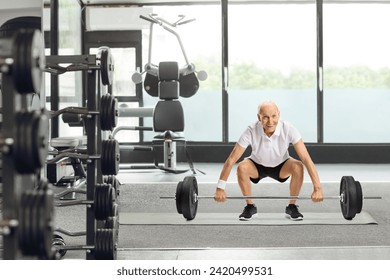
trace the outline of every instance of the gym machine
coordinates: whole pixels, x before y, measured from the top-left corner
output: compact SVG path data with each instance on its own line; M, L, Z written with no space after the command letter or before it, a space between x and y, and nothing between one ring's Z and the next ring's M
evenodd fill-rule
M185 145L186 141L183 134L184 130L184 113L179 100L179 96L186 98L193 96L199 90L199 80L203 81L207 79L207 73L204 71L196 71L195 65L190 63L179 35L175 28L181 25L194 21L194 19L184 20L186 16L180 15L176 22L170 22L153 13L148 16L139 16L144 20L150 22L149 47L148 61L142 73L136 72L132 75L132 80L135 84L142 83L142 75L146 74L143 85L146 92L153 97L158 97L159 99L153 111L153 130L158 133L154 138L152 143L163 142L164 160L164 164L160 165L155 154L154 167L172 173L183 173L189 171L176 169L176 142L183 142L186 154L187 160L193 173L196 173L193 167L192 161ZM154 25L158 25L176 37L181 49L186 64L181 68L177 67L177 62L162 62L158 65L152 64L153 29ZM124 146L123 149L136 150L148 150L154 152L154 148ZM124 168L134 168L128 165ZM137 166L136 168L144 168L144 166Z
M65 159L75 160L82 165L86 164L85 173L81 171L81 175L85 174L85 180L86 190L72 186L54 197L59 198L72 193L83 193L87 197L83 200L76 200L60 201L56 199L54 203L55 207L61 207L77 205L86 205L86 231L75 233L69 232L60 228L54 230L55 234L52 243L57 253L62 257L67 250L86 250L86 259L115 259L119 223L109 223L110 220L118 221L118 214L116 200L117 191L113 188L118 185L114 176L118 173L120 159L118 142L113 139L102 139L102 130L111 130L116 126L118 114L117 99L110 94L101 95L96 86L100 83L99 76L103 85L111 85L113 78L114 64L109 47L101 47L97 56L93 55L51 56L46 57L46 68L43 70L56 76L71 71L85 71L87 75L87 107L67 107L55 112L50 112L50 119L62 115L63 120L72 125L83 125L85 130L86 145L79 146L78 136L73 139L52 139L51 143L57 150L49 152L52 158L47 160L47 164L54 164ZM59 233L72 236L86 235L86 245L67 246ZM76 145L65 145L63 140L68 140ZM70 64L66 67L59 66L60 64ZM103 178L103 174L108 176Z

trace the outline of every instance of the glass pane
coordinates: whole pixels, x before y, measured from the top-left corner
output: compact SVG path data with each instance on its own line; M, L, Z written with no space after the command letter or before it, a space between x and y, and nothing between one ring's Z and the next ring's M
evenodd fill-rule
M390 5L386 4L324 4L324 15L324 142L355 143L363 143L386 142L390 141L390 86L390 40L388 34Z
M115 136L115 140L116 138L119 142L123 142L130 143L139 142L139 132L138 130L134 130L122 129L124 130L119 130ZM116 128L117 129L121 127L130 127L139 126L139 118L133 117L119 117L118 120ZM136 102L119 102L118 107L119 105L119 109L124 108L138 108L140 103Z
M111 53L114 61L114 66L113 87L112 93L116 96L136 96L135 84L131 80L131 75L136 67L135 64L135 48L110 48ZM90 54L98 54L98 48L90 48Z
M315 142L317 133L316 84L316 14L315 4L284 5L276 4L261 4L245 5L229 5L229 141L233 142L237 140L246 126L257 121L257 109L260 102L267 100L273 100L280 106L281 118L294 124L300 132L305 142Z
M184 110L185 120L185 129L184 133L187 140L192 141L221 141L222 137L222 112L221 87L221 12L220 5L193 5L189 6L160 6L152 7L154 13L171 22L177 21L180 14L185 15L185 20L195 18L195 21L178 26L175 31L179 33L187 57L190 63L194 64L197 70L205 70L208 74L208 79L205 81L199 81L200 87L197 93L193 96L189 98L179 98ZM178 61L181 68L186 64L185 58L176 36L155 24L153 31L152 63L157 65L162 61ZM143 31L143 61L148 63L149 37L150 33L148 28ZM144 91L143 96L145 107L154 107L158 100L156 97L152 97ZM151 117L145 120L145 125L151 126L152 122ZM145 141L150 141L154 136L145 135Z

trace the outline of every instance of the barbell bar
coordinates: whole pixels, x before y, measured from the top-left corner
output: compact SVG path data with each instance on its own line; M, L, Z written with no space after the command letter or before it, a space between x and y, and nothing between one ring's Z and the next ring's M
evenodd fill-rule
M100 103L100 111L91 111L84 107L66 107L57 111L50 112L50 118L54 118L60 116L58 115L62 115L67 119L71 118L70 114L71 115L78 115L83 116L88 118L94 115L100 115L100 121L101 129L107 131L112 131L116 127L119 114L118 107L118 101L113 95L109 94L105 94L101 96Z
M377 196L363 197L362 189L360 182L355 180L352 176L342 176L340 183L340 195L336 196L325 196L324 200L336 199L340 201L341 212L342 212L344 218L351 221L357 214L361 212L363 204L363 199L380 199L383 197ZM198 196L198 187L196 178L193 176L188 176L177 184L176 192L175 196L163 196L159 199L176 199L176 208L178 213L183 215L187 220L193 220L197 214L198 201L204 199L214 199L214 196ZM231 196L226 199L242 199L247 200L251 199L256 200L311 200L311 196Z
M65 255L67 251L74 250L84 250L91 251L94 256L96 260L116 260L117 256L117 229L111 229L105 228L103 229L96 229L95 234L95 245L66 245L64 239L59 235L55 234L52 243L52 245L56 252L58 256L56 257L61 258Z

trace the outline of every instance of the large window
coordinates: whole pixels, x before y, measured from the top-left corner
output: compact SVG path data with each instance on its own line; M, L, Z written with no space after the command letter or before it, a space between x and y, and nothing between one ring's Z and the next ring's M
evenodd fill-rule
M208 74L208 80L200 82L200 88L196 94L189 98L179 98L184 110L185 120L185 136L187 141L221 141L222 133L222 114L221 89L221 10L219 5L192 5L190 6L160 6L152 7L154 13L167 20L175 22L181 14L186 16L185 20L195 18L195 21L178 26L176 30L180 36L189 62L194 64L197 70L205 70ZM159 26L155 25L153 31L153 42L151 63L156 64L162 61L178 61L181 68L185 65L184 57L176 37ZM143 60L146 64L148 60L149 40L149 29L143 30ZM144 107L152 107L157 103L157 98L150 96L144 91ZM151 125L151 120L145 120L145 125ZM145 140L148 140L146 135Z
M77 1L69 0L60 0L59 3L59 55L77 55L81 54L81 44L79 43L81 39L81 7ZM60 100L59 109L70 106L82 106L82 72L69 72L59 75L59 94ZM59 120L59 128L60 136L74 135L78 135L82 134L82 128L76 127L71 127ZM51 84L50 79L51 74L45 73L45 93L49 101L51 95L50 88ZM50 17L49 8L46 8L43 19L43 24L46 30L50 30ZM46 48L46 55L50 55L50 50ZM48 102L45 107L50 108L50 102Z
M324 142L368 143L385 142L390 142L390 61L390 39L387 34L390 23L390 4L324 4L324 129Z
M280 4L256 4L242 5L229 5L229 141L235 142L247 125L257 121L257 108L260 102L267 100L274 100L279 105L281 112L281 118L294 124L301 133L305 142L316 142L317 131L316 122L317 118L316 97L316 13L315 4L284 5Z

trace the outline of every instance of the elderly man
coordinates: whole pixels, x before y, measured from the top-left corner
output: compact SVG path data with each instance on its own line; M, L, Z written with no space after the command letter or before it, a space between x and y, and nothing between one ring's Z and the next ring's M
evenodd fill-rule
M252 152L250 156L239 163L237 170L238 183L244 196L251 196L251 182L256 184L262 179L266 177L270 177L280 182L284 182L291 177L290 184L290 196L298 196L302 187L304 176L304 165L310 176L314 189L311 197L313 202L319 202L323 200L323 193L318 174L315 166L297 129L289 123L280 119L280 112L277 105L272 101L267 101L260 104L258 108L257 122L247 127L239 139L231 153L225 162L222 169L214 198L218 202L224 202L226 198L225 185L233 166L243 154L248 146L251 146ZM288 205L285 210L286 216L293 220L302 220L303 216L299 211L295 200L290 200ZM257 215L257 209L252 200L248 199L243 212L239 217L240 220L250 220L253 216ZM288 150L290 144L292 144L300 160L290 157Z

